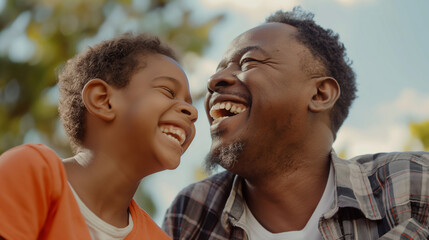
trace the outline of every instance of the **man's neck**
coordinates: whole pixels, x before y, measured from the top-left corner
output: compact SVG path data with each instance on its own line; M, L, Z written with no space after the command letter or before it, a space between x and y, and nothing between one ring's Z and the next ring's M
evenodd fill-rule
M315 210L323 194L329 174L330 164L329 158L321 162L318 167L316 162L310 166L306 166L302 165L294 170L271 176L257 179L245 179L243 186L243 194L249 208L259 223L269 231L274 233L299 230L303 229Z

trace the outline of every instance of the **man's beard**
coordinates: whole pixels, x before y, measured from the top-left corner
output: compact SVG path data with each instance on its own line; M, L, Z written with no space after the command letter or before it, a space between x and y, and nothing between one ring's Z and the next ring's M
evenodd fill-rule
M210 151L206 157L205 162L206 171L213 172L219 165L228 170L233 168L237 161L240 156L244 150L246 144L242 141L236 141L236 142L226 145L218 147Z

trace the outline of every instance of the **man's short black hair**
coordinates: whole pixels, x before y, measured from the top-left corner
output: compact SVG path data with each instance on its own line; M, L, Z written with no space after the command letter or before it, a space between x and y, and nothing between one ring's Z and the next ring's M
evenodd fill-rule
M314 22L314 14L308 12L304 12L300 7L294 7L292 11L278 11L269 16L266 20L267 23L273 22L284 23L296 27L298 31L297 40L308 48L317 61L322 63L327 75L336 79L340 87L341 93L339 98L331 111L331 127L334 137L340 127L349 113L349 109L353 101L356 97L356 87L355 74L351 67L351 62L346 55L346 50L344 46L339 40L339 36L329 29L325 29Z

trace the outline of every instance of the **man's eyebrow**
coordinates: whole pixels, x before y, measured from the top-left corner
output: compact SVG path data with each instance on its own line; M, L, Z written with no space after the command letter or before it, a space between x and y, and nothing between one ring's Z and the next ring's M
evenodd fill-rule
M247 46L235 52L227 59L222 59L216 69L224 68L232 59L236 59L240 57L246 53L253 50L262 51L260 52L266 53L261 47L257 46Z

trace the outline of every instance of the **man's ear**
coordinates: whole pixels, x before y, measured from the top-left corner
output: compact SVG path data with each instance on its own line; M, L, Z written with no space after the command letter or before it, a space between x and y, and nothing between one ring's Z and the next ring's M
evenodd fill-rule
M111 101L111 96L112 92L111 90L111 86L104 81L100 79L92 79L85 85L82 92L82 96L84 104L88 112L93 115L105 121L110 121L115 118L115 114L110 103Z
M314 79L316 88L313 95L309 105L309 110L316 113L325 111L331 109L334 105L338 99L340 95L340 88L338 82L334 78L330 77L323 77Z

